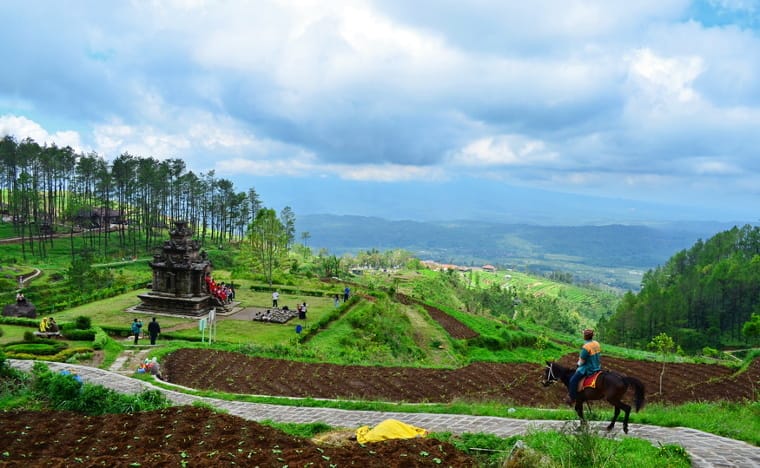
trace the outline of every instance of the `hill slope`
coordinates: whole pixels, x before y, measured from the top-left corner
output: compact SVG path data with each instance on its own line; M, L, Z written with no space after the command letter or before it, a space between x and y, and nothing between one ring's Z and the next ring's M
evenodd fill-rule
M536 272L557 271L571 272L578 279L608 284L626 289L638 289L643 271L660 265L676 252L693 244L696 240L710 236L730 226L717 223L682 223L653 226L633 225L581 226L546 226L498 223L485 221L420 222L416 221L392 221L372 217L325 215L306 215L297 220L298 233L309 232L309 245L316 249L325 248L334 253L353 253L374 248L382 250L405 249L424 259L468 265L491 263L514 268L529 269Z

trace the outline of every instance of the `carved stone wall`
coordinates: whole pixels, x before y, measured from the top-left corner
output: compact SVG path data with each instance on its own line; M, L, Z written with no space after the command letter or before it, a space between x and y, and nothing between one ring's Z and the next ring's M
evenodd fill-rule
M210 273L212 265L205 251L201 251L197 240L192 239L192 231L186 221L175 221L175 227L170 232L170 237L154 254L153 261L149 262L153 278L150 293L139 295L142 302L137 308L139 310L152 311L182 315L204 315L212 308L211 296L204 277Z

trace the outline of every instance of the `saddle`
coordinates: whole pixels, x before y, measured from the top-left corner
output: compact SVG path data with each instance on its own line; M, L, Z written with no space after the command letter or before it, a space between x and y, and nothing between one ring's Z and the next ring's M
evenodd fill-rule
M581 379L578 385L578 390L579 392L587 388L595 388L598 377L603 373L603 369Z

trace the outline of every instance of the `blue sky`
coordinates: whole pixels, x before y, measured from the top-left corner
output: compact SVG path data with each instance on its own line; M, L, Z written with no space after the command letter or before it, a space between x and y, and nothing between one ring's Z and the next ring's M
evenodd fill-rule
M760 0L514 1L385 0L381 1L205 1L201 0L52 2L6 0L0 3L0 133L97 153L110 160L124 152L145 157L182 158L195 173L210 171L233 182L240 192L255 187L269 207L291 206L298 213L366 214L402 219L485 217L510 222L539 204L544 222L569 218L579 223L674 218L757 222L760 178Z

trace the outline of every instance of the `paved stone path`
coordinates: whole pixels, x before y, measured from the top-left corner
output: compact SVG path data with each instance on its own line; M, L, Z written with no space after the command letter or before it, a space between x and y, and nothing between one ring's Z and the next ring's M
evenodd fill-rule
M174 404L189 405L198 400L248 420L302 423L322 422L336 428L355 428L365 425L373 426L386 419L393 418L434 432L471 433L488 433L504 437L524 433L531 429L560 429L571 423L564 421L525 420L508 418L446 414L408 413L370 411L358 411L324 408L298 407L220 400L190 395L161 388L125 375L123 364L135 359L139 362L140 351L136 351L137 355L131 357L123 356L111 366L116 372L84 366L61 363L48 363L51 370L67 369L80 375L85 381L125 393L137 393L146 389L156 389L162 391ZM648 425L630 424L629 435L650 441L654 444L676 444L684 447L692 458L692 467L760 467L760 448L747 443L688 428L668 428ZM31 369L33 361L9 359L12 367L27 371ZM607 422L592 423L603 432ZM615 436L623 436L618 422Z

